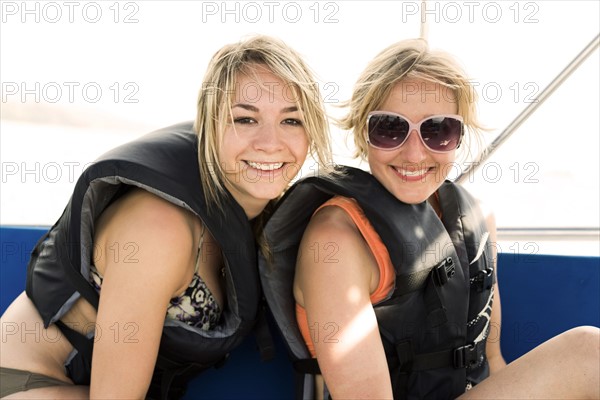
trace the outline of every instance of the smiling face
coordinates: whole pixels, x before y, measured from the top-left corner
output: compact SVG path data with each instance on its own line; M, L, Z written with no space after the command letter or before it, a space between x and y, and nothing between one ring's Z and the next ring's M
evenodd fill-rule
M303 124L302 116L295 101L294 91L283 81L273 74L265 67L258 65L250 68L248 73L237 74L235 94L232 98L231 115L225 127L219 149L219 159L225 178L225 186L246 212L249 218L258 215L269 201L280 196L300 169L306 158L308 150L308 140Z
M455 159L455 150L444 153L437 153L429 150L420 139L418 131L412 130L405 143L397 149L389 151L368 147L368 160L372 174L398 199L409 204L416 204L427 200L442 184L451 170ZM421 80L406 79L396 84L386 100L378 110L400 114L406 117L414 123L418 122L429 116L444 114L457 114L457 103L450 90L438 84Z

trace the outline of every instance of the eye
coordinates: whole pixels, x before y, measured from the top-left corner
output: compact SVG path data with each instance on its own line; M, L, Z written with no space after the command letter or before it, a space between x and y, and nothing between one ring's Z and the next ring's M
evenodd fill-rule
M282 123L286 125L297 126L303 126L303 122L301 120L292 118L289 118L282 121Z
M249 117L236 117L238 118L234 118L234 123L237 124L255 124L256 122L257 121L253 118Z

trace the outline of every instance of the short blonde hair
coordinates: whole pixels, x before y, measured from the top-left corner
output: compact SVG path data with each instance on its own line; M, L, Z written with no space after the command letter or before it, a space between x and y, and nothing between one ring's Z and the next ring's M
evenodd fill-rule
M264 66L293 89L297 105L302 117L309 144L309 152L326 172L333 165L328 122L322 98L316 81L311 71L299 55L282 41L268 36L259 35L250 37L237 43L226 45L217 52L210 61L198 98L197 109L197 116L194 127L199 139L198 150L202 184L208 205L219 205L218 199L225 191L223 184L226 178L218 156L221 137L230 116L230 107L235 95L236 80L240 74L251 74L257 65Z
M426 41L422 39L411 39L398 42L390 46L377 55L367 66L355 85L352 98L343 105L350 109L347 115L338 122L341 128L353 131L356 148L355 156L366 159L368 147L366 135L366 126L368 113L379 108L385 102L395 85L405 79L420 79L439 84L451 90L457 102L458 114L463 117L467 133L462 146L469 153L474 140L481 144L480 132L484 129L477 120L476 104L477 94L463 70L455 60L448 54L440 51L431 51Z

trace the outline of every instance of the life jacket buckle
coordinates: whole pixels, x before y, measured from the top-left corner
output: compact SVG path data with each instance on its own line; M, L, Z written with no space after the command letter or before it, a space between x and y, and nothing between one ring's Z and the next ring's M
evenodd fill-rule
M455 368L465 368L477 364L479 358L477 349L474 344L467 344L467 345L457 348L454 351L453 359Z
M451 257L447 257L446 259L441 262L438 266L434 267L432 272L433 274L435 283L439 286L442 286L448 282L450 278L452 278L456 272L454 262Z
M478 271L475 277L473 278L472 283L478 292L482 292L485 290L490 290L493 285L494 279L493 272L493 268L486 268L483 270Z

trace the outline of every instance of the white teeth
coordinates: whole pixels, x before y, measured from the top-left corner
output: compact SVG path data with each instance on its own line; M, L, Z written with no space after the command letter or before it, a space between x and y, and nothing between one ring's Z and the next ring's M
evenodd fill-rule
M262 163L258 162L246 161L248 165L252 167L253 168L258 169L264 171L272 171L278 169L282 167L284 163L283 162L273 163Z
M409 171L402 169L400 169L396 168L396 171L405 176L411 176L409 177L416 176L420 176L425 174L429 171L427 169L415 171Z

